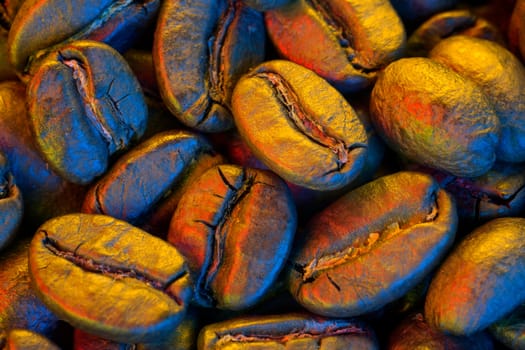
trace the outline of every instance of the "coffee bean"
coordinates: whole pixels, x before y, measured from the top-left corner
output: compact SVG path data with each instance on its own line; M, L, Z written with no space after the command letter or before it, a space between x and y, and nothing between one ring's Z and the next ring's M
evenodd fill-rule
M191 295L191 283L185 260L173 246L123 221L102 215L71 214L51 219L42 225L34 236L30 247L29 266L32 285L40 299L55 313L74 326L90 333L116 341L133 343L158 341L166 337L182 320Z
M126 149L144 133L147 121L147 109L140 86L126 62L115 50L105 44L93 41L77 41L49 54L41 63L29 83L27 90L27 98L32 126L36 136L36 142L43 156L59 174L69 181L80 184L86 184L106 172L111 155Z
M182 123L200 131L213 132L222 131L233 127L233 121L230 110L230 101L233 88L240 76L256 65L263 61L265 53L264 23L260 13L245 6L241 0L200 0L191 2L179 1L165 1L161 7L154 40L153 59L155 63L160 92L167 107Z
M296 211L291 196L284 182L271 172L230 165L220 165L210 169L193 182L182 196L178 206L173 215L168 235L168 239L187 259L195 281L195 302L202 306L236 310L244 309L257 303L274 283L283 267L289 252L297 224Z
M341 95L324 80L308 69L288 61L276 60L261 64L240 80L235 89L232 99L232 108L236 124L240 134L256 156L273 171L288 181L309 188L323 190L337 189L349 184L361 171L365 163L368 144L366 132L362 123L352 108Z
M470 335L483 330L496 321L503 317L525 301L525 250L523 240L523 232L525 228L525 219L508 217L493 220L477 228L461 241L443 263L436 274L430 285L425 304L425 316L430 325L445 332L458 335Z
M496 149L497 160L517 163L525 161L525 67L512 53L496 43L482 39L460 35L456 35L440 42L429 54L429 58L439 62L451 68L459 74L475 82L488 97L500 122L501 127L499 143Z
M457 224L456 209L449 194L439 188L438 184L429 175L413 172L399 172L370 182L346 194L317 214L308 222L294 247L289 274L290 292L303 307L317 314L334 317L351 317L374 311L402 296L423 279L431 270L437 266L454 240Z
M387 144L395 151L415 162L434 168L446 171L454 175L468 177L480 176L490 170L496 158L495 152L499 141L500 123L489 99L473 81L463 77L444 65L426 58L403 58L389 65L380 76L371 93L370 109L372 122Z
M265 21L269 36L282 57L299 64L312 70L343 92L355 92L368 86L374 81L378 71L392 61L402 56L405 43L405 32L400 19L388 1L382 0L296 0L285 6L265 12Z

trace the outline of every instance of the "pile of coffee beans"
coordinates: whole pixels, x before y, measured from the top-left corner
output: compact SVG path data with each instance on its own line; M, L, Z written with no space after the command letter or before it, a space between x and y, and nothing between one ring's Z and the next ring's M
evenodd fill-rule
M525 349L525 0L0 0L0 349L141 349L145 350L278 349Z

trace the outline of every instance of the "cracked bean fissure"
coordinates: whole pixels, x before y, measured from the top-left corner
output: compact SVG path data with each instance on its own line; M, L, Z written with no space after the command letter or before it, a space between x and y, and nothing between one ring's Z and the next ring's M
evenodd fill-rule
M291 340L309 338L316 339L334 336L351 335L364 335L368 334L365 330L354 325L348 326L335 326L329 327L321 333L322 332L314 332L306 329L300 330L293 330L291 333L282 335L262 334L247 335L243 334L230 334L218 335L219 339L216 344L219 345L231 342L245 342L245 343L266 341L271 342L285 343Z
M226 237L226 233L223 229L224 225L230 217L232 211L250 191L255 181L255 176L249 178L243 169L242 178L242 184L238 189L230 183L222 172L220 168L217 168L219 175L223 181L233 193L230 195L223 214L216 225L211 224L203 221L198 221L213 229L213 234L209 234L208 245L208 250L212 253L206 255L206 259L203 266L197 282L197 293L212 305L216 304L209 286L214 279L219 269L222 259Z
M348 161L348 148L343 141L331 136L325 131L323 127L314 120L303 110L298 97L292 88L282 76L274 72L262 72L255 75L258 77L268 81L271 85L278 99L287 112L287 116L293 121L294 125L310 139L316 143L328 148L337 155L337 161L338 169L341 169Z
M77 254L76 250L72 252L61 249L58 243L51 239L45 231L42 231L45 236L43 244L51 253L70 262L86 271L90 272L99 273L107 276L115 280L126 278L133 278L141 281L153 288L163 292L172 298L178 305L183 305L179 297L169 292L169 286L179 280L186 276L188 272L186 270L182 270L177 274L172 276L168 281L164 282L152 279L136 270L115 267L105 264L101 264L89 257L85 257Z
M370 232L366 238L359 237L346 248L340 251L325 255L321 257L315 257L310 263L303 265L296 264L295 269L302 274L302 279L303 283L307 283L312 282L324 271L332 269L338 266L343 265L350 261L371 251L379 242L384 241L393 237L403 230L414 225L412 222L405 223L393 222L380 232ZM429 222L435 220L438 215L437 203L434 202L425 218L423 222Z
M218 22L217 28L215 34L210 38L208 43L209 47L209 69L208 73L210 82L209 96L215 102L223 106L227 105L225 99L227 95L226 88L224 81L224 67L226 58L226 54L223 49L228 32L238 10L239 1L229 0L227 10L222 15Z

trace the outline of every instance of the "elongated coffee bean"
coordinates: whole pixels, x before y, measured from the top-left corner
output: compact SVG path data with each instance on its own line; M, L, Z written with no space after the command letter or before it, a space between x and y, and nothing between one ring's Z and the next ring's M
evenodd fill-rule
M267 166L287 181L309 188L321 190L330 190L344 187L357 177L365 164L368 145L368 141L365 129L355 112L340 93L313 72L299 65L284 60L276 60L261 64L240 80L235 89L232 99L232 107L236 124L240 134L257 157Z
M351 317L376 310L405 294L418 283L438 264L454 240L457 223L456 209L449 194L440 189L436 181L428 175L414 172L401 172L379 178L348 193L312 218L295 246L289 275L290 291L299 303L312 312L330 317Z
M360 90L369 85L374 81L378 71L392 61L402 56L405 43L405 32L402 22L388 1L384 0L296 0L287 5L265 12L265 21L269 35L281 56L312 70L327 80L338 89L345 92Z
M243 309L253 305L260 300L273 284L284 265L289 252L297 224L296 210L290 193L284 182L274 174L268 171L242 168L234 165L219 165L205 172L184 192L170 224L168 239L187 259L195 280L195 302L202 306L236 310Z
M306 314L287 314L272 316L248 317L234 319L209 325L203 328L199 334L198 345L198 350L217 350L266 349L270 350L287 349L321 350L344 349L379 349L379 345L374 332L370 326L361 321L354 319L327 319Z
M153 54L160 93L168 109L184 124L200 131L215 132L233 128L233 121L230 109L230 101L233 88L240 76L264 60L265 54L265 33L262 14L244 5L242 0L208 0L186 1L163 1L157 23Z
M118 159L109 171L88 191L82 208L82 212L104 214L129 222L135 225L142 224L152 217L156 217L156 221L161 221L165 224L163 228L166 232L171 217L182 192L192 180L213 166L222 163L223 158L214 151L209 143L202 137L191 132L172 130L157 134L135 147ZM166 218L161 218L158 212L164 206L168 206L161 214Z
M525 243L523 236L525 229L525 218L515 218L508 217L495 219L477 228L461 241L440 267L430 285L425 304L425 316L430 325L445 332L460 335L469 335L481 331L525 302Z
M43 156L58 174L74 183L86 184L106 171L111 155L125 149L143 134L147 123L147 109L140 85L122 56L112 48L102 43L87 40L74 42L48 54L37 69L27 88L27 102L37 144Z
M71 214L49 220L38 229L32 240L29 256L29 267L32 285L40 298L54 313L74 326L90 333L116 341L131 343L160 341L169 335L182 320L191 295L191 283L185 260L173 246L123 221L105 215Z

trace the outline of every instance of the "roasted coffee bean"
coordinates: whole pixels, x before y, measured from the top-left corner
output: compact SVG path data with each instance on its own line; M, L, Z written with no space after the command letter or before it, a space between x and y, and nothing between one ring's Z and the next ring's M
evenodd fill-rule
M250 349L300 349L311 350L352 349L379 349L379 345L374 332L372 328L363 322L355 319L325 319L318 316L313 316L305 314L286 314L284 315L249 317L239 318L209 325L203 328L199 334L198 345L198 350L212 350L229 349L233 350Z
M494 347L491 339L487 332L477 333L469 337L448 335L430 327L421 313L417 313L408 317L399 324L389 337L388 350L406 350L421 349L444 350L492 350Z
M24 207L21 192L16 184L15 179L11 172L9 164L6 157L0 152L0 249L5 248L14 238L18 234L18 229L22 221Z
M0 348L3 350L58 350L61 349L51 341L43 336L37 333L30 331L22 329L13 329L4 334L0 334Z
M468 10L452 10L439 13L433 16L426 21L413 32L409 38L407 44L407 54L411 56L427 56L431 49L442 40L454 35L463 35L475 37L493 41L501 45L506 45L502 34L497 27L485 19L478 16Z
M95 213L108 215L128 222L135 225L140 225L152 220L158 223L152 231L159 232L167 232L172 215L183 192L193 180L210 168L224 162L223 157L215 152L207 140L200 136L191 132L173 130L160 133L141 143L119 158L106 174L89 189L81 210L86 213Z
M499 143L496 152L497 160L516 163L525 161L525 68L522 64L514 55L499 44L486 40L461 35L457 35L442 41L429 53L429 58L439 62L451 68L459 74L472 80L479 85L492 104L501 126Z
M331 190L344 187L357 177L365 164L368 144L366 132L362 123L352 108L341 95L324 80L308 69L288 61L276 60L261 64L240 80L235 89L232 99L232 108L236 124L240 134L256 156L267 166L287 181L312 189L323 190Z
M90 333L119 342L137 343L142 342L156 342L166 338L182 320L191 295L191 283L185 260L173 246L123 221L105 215L71 214L49 220L42 225L33 237L29 257L29 267L32 285L40 299L57 315L75 327Z
M32 126L36 136L36 142L43 156L58 174L73 183L86 184L105 172L112 155L127 148L143 134L147 123L147 109L140 86L126 62L114 49L102 43L93 41L78 41L62 47L57 51L52 52L43 60L30 81L27 90L27 100Z
M62 178L51 169L46 161L42 159L35 144L35 140L30 128L30 120L25 104L26 86L20 82L12 81L0 82L0 151L6 155L11 171L22 194L24 210L24 227L33 232L40 224L54 216L61 215L72 212L79 212L86 188L71 183Z
M0 259L0 330L6 330L18 328L29 330L46 335L50 335L57 325L59 320L40 300L35 293L30 284L30 279L28 271L28 259L29 239L24 237L18 239L8 248L1 252Z
M439 188L438 183L428 175L414 172L399 172L370 182L348 193L314 216L306 225L294 247L289 275L290 291L299 303L311 312L332 317L350 317L377 310L405 294L437 266L454 240L457 224L457 216L454 204L449 194Z
M411 160L424 165L449 172L453 175L467 177L480 176L490 170L496 159L495 151L499 141L500 123L489 99L477 84L439 63L426 58L404 58L390 64L380 76L372 91L370 109L372 122L381 136L392 149Z
M41 50L45 51L52 47L56 48L75 40L91 40L102 41L121 51L130 47L132 41L137 35L155 16L160 5L160 0L121 0L117 1L107 0L74 0L66 2L59 0L42 1L38 0L26 0L19 10L10 30L8 44L10 61L18 72L23 73L29 63L43 54Z
M525 302L525 244L523 238L525 227L525 218L514 218L508 217L493 220L475 229L458 244L440 267L430 285L425 304L425 317L431 326L445 332L458 335L470 335L483 330Z
M370 85L374 80L378 71L392 61L402 56L405 43L405 32L401 21L387 0L295 0L291 4L265 12L265 21L269 36L281 56L312 70L327 80L341 91L348 92L360 90Z
M290 250L297 224L296 210L289 191L284 182L271 172L254 169L247 169L232 165L220 165L210 169L193 182L183 194L173 215L168 235L168 239L187 259L195 281L195 302L202 306L236 310L244 309L253 305L260 300L276 280L284 264Z
M191 2L183 1L164 1L161 7L154 40L153 58L155 65L160 92L167 107L182 123L200 131L213 132L222 131L233 127L233 121L230 110L230 102L232 90L239 77L253 67L262 62L265 56L265 34L262 14L244 5L242 0L200 0Z
M525 304L522 304L505 317L497 321L489 327L490 334L499 341L512 349L522 350L525 349Z

